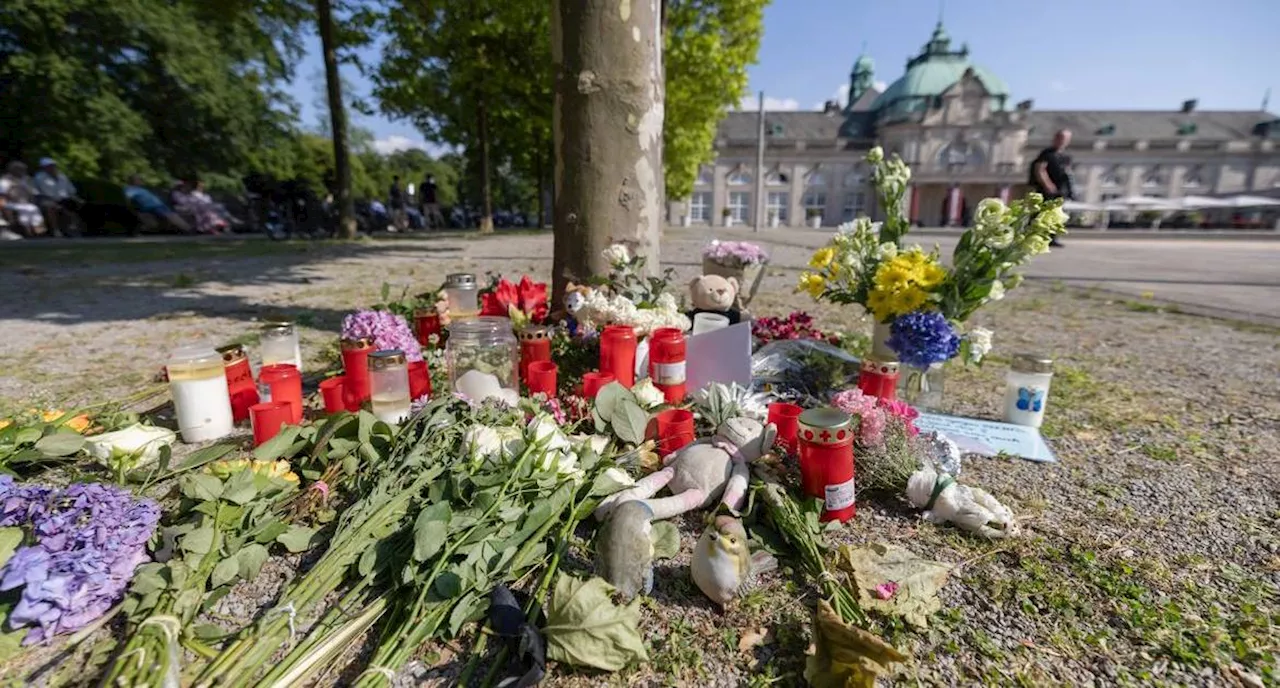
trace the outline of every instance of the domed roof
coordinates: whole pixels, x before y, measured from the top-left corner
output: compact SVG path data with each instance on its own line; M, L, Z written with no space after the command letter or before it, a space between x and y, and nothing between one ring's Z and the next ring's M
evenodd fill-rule
M858 57L853 66L853 73L870 72L874 71L874 62L868 55L864 54Z
M992 72L969 61L967 46L953 52L950 48L950 40L939 21L930 40L919 55L910 60L905 74L889 86L877 99L872 108L889 116L902 116L927 109L930 99L941 94L961 79L967 70L972 69L975 76L992 96L992 109L1000 109L1003 99L1009 95L1007 85Z

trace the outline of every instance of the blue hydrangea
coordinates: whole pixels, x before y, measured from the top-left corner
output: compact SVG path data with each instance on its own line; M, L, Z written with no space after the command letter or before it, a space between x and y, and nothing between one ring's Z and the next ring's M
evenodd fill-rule
M961 340L943 314L936 312L916 311L899 317L891 324L891 334L886 343L896 353L902 363L918 368L926 368L935 363L945 362L958 354Z

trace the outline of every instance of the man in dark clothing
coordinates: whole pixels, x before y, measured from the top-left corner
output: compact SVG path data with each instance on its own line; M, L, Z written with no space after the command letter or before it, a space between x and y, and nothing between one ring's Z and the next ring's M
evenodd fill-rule
M1063 153L1071 139L1071 131L1064 129L1055 134L1052 146L1043 150L1033 162L1030 169L1029 183L1033 188L1047 199L1061 198L1072 200L1074 194L1071 177L1069 172L1070 158ZM1055 237L1051 242L1050 246L1059 246L1063 245Z
M444 229L444 220L441 214L437 197L437 186L433 175L428 174L420 186L420 195L422 210L428 229Z
M407 228L407 218L405 212L405 199L399 176L393 176L393 181L390 188L388 198L393 226L398 230L403 231Z

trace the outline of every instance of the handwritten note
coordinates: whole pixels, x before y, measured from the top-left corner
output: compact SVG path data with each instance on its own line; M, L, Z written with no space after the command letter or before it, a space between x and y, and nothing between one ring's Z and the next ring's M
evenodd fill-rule
M915 420L915 425L923 431L936 431L944 434L958 445L962 452L993 456L1004 453L1039 462L1056 462L1056 458L1036 428L1000 422L925 413Z
M688 376L687 387L690 394L713 382L728 384L735 382L745 387L750 387L752 370L751 349L751 323L744 322L738 324L689 337L687 345Z

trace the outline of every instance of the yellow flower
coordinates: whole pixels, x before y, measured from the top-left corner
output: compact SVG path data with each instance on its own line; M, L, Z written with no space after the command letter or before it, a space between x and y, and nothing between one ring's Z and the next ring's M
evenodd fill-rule
M65 420L61 425L79 433L83 433L91 426L91 422L87 415L81 414ZM66 415L66 411L51 409L40 412L41 419L46 423L51 423ZM0 428L5 427L0 424Z
M8 419L0 419L0 431L9 426L12 425L12 420Z
M812 298L817 299L821 297L826 287L826 279L821 275L807 272L801 274L797 287L798 291L806 291Z
M816 251L809 262L810 267L820 270L826 268L832 261L835 256L835 249L831 247L825 247Z

